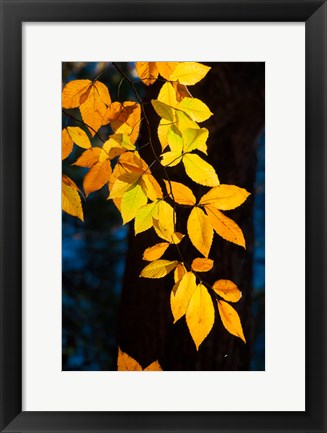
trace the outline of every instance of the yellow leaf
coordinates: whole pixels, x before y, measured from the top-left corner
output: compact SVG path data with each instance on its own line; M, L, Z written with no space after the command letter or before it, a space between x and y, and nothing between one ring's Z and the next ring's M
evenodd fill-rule
M74 80L66 84L62 92L62 107L67 109L79 107L84 101L88 94L88 92L92 84L91 80Z
M67 130L67 128L66 128L62 130L62 160L66 159L69 156L73 149L73 141Z
M166 186L167 192L175 202L181 204L194 206L196 203L196 199L193 193L190 188L189 188L183 184L177 182L164 180Z
M111 192L115 183L120 176L126 173L126 172L125 168L120 164L118 162L115 166L109 179L108 187L111 195L111 193ZM121 197L117 198L113 198L113 201L119 211L121 211ZM110 195L109 195L107 199L109 199Z
M156 62L160 75L167 80L171 79L170 78L170 76L177 66L179 62Z
M187 271L183 263L179 263L177 267L175 268L174 273L174 282L176 283L181 280L181 278L185 275Z
M169 106L175 108L178 104L178 102L176 96L176 92L172 84L168 82L167 82L162 86L157 99L158 101L168 105Z
M73 165L75 165L81 167L86 167L90 168L94 165L99 162L103 162L107 159L108 159L106 154L101 148L97 147L93 147L93 148L88 149L82 153L82 154L76 161Z
M178 104L177 109L182 111L188 115L189 115L192 120L196 122L202 122L206 120L213 115L213 114L206 105L200 100L196 98L192 98L186 97Z
M71 215L75 216L84 221L83 211L80 197L77 191L79 189L72 180L66 176L62 176L62 210Z
M121 213L123 221L123 224L125 224L133 219L138 211L141 207L147 204L147 197L142 188L138 183L129 190L125 192L122 198L121 205Z
M194 150L199 150L206 154L207 154L207 147L206 142L208 138L209 134L209 132L206 128L196 129L190 128L186 128L183 132L183 148L184 152L190 152Z
M240 319L238 314L234 308L226 302L219 300L218 303L218 308L221 319L224 326L228 332L242 339L246 343Z
M77 145L82 148L87 149L91 147L91 144L89 139L85 131L78 127L67 127L67 130L73 141Z
M111 168L110 160L106 160L93 165L89 171L86 175L84 179L83 185L86 196L88 196L92 192L96 191L102 188L105 184L109 182L110 176L112 171Z
M175 115L176 119L176 123L175 125L180 132L183 133L185 129L190 128L194 129L198 129L200 128L198 124L190 118L187 114L182 111L177 111L176 109Z
M169 152L166 152L161 155L162 159L161 158L161 163L163 166L167 166L171 167L175 166L181 162L182 161L182 157L180 152L173 151L171 152L167 151Z
M142 371L142 368L140 364L134 359L124 352L119 348L118 349L117 370L120 371Z
M161 145L162 150L164 150L168 145L168 134L170 129L173 123L165 119L161 119L159 123L157 131L159 140Z
M232 302L237 302L241 299L242 295L242 293L238 288L235 283L229 280L220 279L215 282L212 287L213 289L216 293L227 301Z
M197 287L195 275L191 272L187 272L174 286L172 290L170 298L171 308L174 319L174 323L182 317L186 312L191 298L193 294Z
M217 174L212 166L201 158L201 157L196 154L188 154L190 153L184 155L183 160L184 167L187 175L195 182L205 186L215 186L219 184L219 180Z
M106 123L105 118L108 106L111 102L109 92L107 87L102 83L96 81L91 87L89 91L88 95L86 99L80 106L80 110L83 121L89 126L89 130L93 138L95 131L98 131L101 126Z
M147 265L142 271L140 275L140 277L149 278L153 279L156 278L161 278L167 275L173 270L175 269L179 262L177 261L172 261L160 259L152 262Z
M211 297L206 288L203 284L199 284L193 294L190 300L186 313L186 322L191 335L194 342L198 351L200 345L208 335L213 327L215 316L213 303Z
M157 78L159 73L156 62L136 62L136 69L139 77L147 86L154 83L155 82Z
M155 245L146 249L143 254L143 260L149 261L153 261L161 258L169 246L170 245L168 242L164 242Z
M139 184L140 176L138 173L129 172L125 172L115 179L115 180L111 185L109 198L111 199L122 198L126 191L132 189L138 182Z
M166 233L167 237L171 239L171 237L175 231L175 219L176 217L175 212L172 206L163 200L162 199L159 203L158 208L158 214L157 218L159 223L160 230Z
M109 158L112 159L120 155L128 150L130 150L134 151L136 149L134 145L130 142L129 136L125 134L112 134L109 138L103 145L103 150L107 153Z
M215 207L220 210L229 210L234 209L244 203L244 202L250 194L245 189L238 187L234 185L228 185L222 184L215 187L208 191L200 200L200 204L207 205L211 205Z
M157 215L157 211L159 202L157 201L147 204L139 209L136 214L134 223L135 235L139 233L143 232L147 230L153 226L153 220Z
M214 263L213 260L206 258L197 258L192 261L192 269L196 272L206 272L212 269Z
M226 240L241 246L245 248L245 240L242 231L238 225L234 221L227 217L221 212L212 206L206 205L205 208L207 214L209 218L210 223L217 234Z
M209 222L209 219L201 209L197 207L194 207L191 212L188 219L187 224L187 229L189 237L191 241L195 248L199 251L207 258L209 254L213 238L213 230Z
M193 85L202 80L211 68L204 65L200 63L194 62L180 62L170 76L170 80L175 81L179 80L179 83L186 85Z
M172 107L158 100L151 100L151 102L155 110L160 117L172 122L174 121L174 111Z
M172 126L168 133L168 141L170 149L174 152L178 152L182 155L183 149L183 139L180 131L173 125Z
M141 184L143 189L147 196L150 200L154 201L163 197L162 189L156 179L150 174L146 174L142 177L141 182Z
M162 371L162 369L158 361L154 361L156 362L151 363L149 366L144 369L144 371Z

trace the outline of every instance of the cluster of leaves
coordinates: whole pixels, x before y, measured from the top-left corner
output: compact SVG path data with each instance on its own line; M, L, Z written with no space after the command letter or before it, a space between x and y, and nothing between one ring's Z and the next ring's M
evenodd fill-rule
M203 79L209 71L209 67L197 62L138 62L135 66L140 79L148 86L154 83L160 74L163 84L156 99L150 102L160 118L157 131L162 153L157 155L144 105L133 83L114 62L113 65L130 84L137 101L112 102L108 88L98 80L73 80L64 87L62 95L62 105L64 109L78 109L87 131L77 126L64 128L62 132L62 158L67 158L72 151L74 143L85 150L74 164L89 169L83 181L83 188L86 196L108 184L109 196L121 213L123 225L134 220L135 235L153 228L161 241L145 250L142 258L149 262L140 273L141 278L162 278L174 270L174 284L170 296L172 314L175 322L185 315L187 325L197 350L212 329L215 319L214 299L217 304L222 323L229 332L245 341L239 314L230 304L239 301L242 295L237 286L230 280L218 280L210 287L199 274L210 271L215 263L209 258L214 233L226 240L245 248L245 241L241 228L222 212L234 209L242 204L250 194L245 189L232 185L221 184L213 166L205 159L208 153L207 144L209 131L199 125L213 114L203 101L192 96L188 88ZM62 202L63 210L83 220L83 212L81 200L82 193L71 179L63 175ZM194 182L210 188L203 196L197 199L190 188L169 178L169 167L183 165L186 175ZM136 145L141 121L145 121L149 135L148 139L154 155L154 161L149 166L142 157ZM178 246L186 236L202 256L194 259L190 265L184 259ZM187 224L187 233L176 232L176 209L179 205L190 208ZM92 145L92 140L101 127L109 124L113 132L100 147ZM119 351L119 369L143 370L136 361ZM151 171L153 163L161 163L163 177L157 180ZM177 260L168 260L163 258L166 251L172 244L176 250ZM133 368L125 367L131 363Z

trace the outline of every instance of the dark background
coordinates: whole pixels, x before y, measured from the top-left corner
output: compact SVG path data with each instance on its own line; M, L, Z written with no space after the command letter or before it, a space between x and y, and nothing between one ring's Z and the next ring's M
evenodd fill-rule
M152 230L134 237L132 224L122 227L120 215L112 202L106 200L108 192L105 188L92 194L84 204L85 224L63 212L63 291L62 304L63 370L116 370L117 345L140 362L143 368L158 358L164 370L264 370L265 363L264 352L264 179L265 169L264 144L265 63L205 63L212 67L206 78L189 88L194 97L198 97L206 103L215 115L200 125L209 129L208 151L210 163L214 166L222 183L233 184L247 189L252 194L241 208L225 213L237 222L242 229L247 243L247 251L216 236L209 256L215 260L215 267L205 276L210 283L220 278L232 279L243 292L243 297L235 307L240 315L247 341L246 345L223 328L217 311L214 328L197 353L183 317L174 326L168 298L173 282L171 275L159 280L138 279L139 272L145 264L141 259L144 248L159 242ZM85 78L92 79L111 64L110 63L63 63L63 85L73 79ZM110 68L98 79L108 85L112 100L136 100L128 83L121 78L114 68ZM70 165L82 151L75 148L73 154L63 162L63 172L69 175L81 187L85 170ZM144 101L156 98L162 82L146 88L142 83L136 83ZM159 119L150 105L145 105L153 128L152 136L156 138L156 129ZM170 170L171 178L186 183L186 179L179 166ZM185 223L189 210L178 213L179 229L185 234ZM196 196L200 196L208 189L187 180ZM120 67L130 76L134 71L134 63L119 63ZM149 148L142 149L142 156L149 163L154 159ZM185 253L198 257L191 244L182 243ZM138 143L140 147L148 141L146 131L143 126ZM63 114L63 126L79 124ZM101 128L100 133L105 139L110 132L110 128Z

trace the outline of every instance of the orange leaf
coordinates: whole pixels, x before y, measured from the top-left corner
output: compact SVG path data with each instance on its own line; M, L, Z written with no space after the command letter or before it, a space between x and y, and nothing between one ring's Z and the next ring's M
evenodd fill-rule
M154 177L150 174L146 174L142 177L141 184L143 189L147 196L150 200L154 201L159 198L163 198L163 194L161 188L159 184Z
M196 272L206 272L212 269L214 263L213 260L206 258L197 258L192 261L192 269Z
M105 184L109 182L110 177L111 173L111 165L110 160L105 160L104 162L100 162L92 166L92 167L86 175L84 179L83 185L86 196L87 196L92 192L96 191L102 188Z
M156 62L136 62L136 69L139 77L147 86L154 83L155 82L157 78L159 73L158 68Z
M107 157L107 156L100 147L94 147L89 149L88 149L82 153L82 154L76 161L73 165L75 165L81 167L86 167L90 168L94 165L100 161L104 161Z
M84 101L87 96L88 96L88 92L92 84L91 80L73 80L66 84L62 92L62 107L67 109L79 107Z
M149 261L153 261L158 259L162 257L162 256L170 245L168 242L162 242L164 243L159 243L153 246L146 249L143 254L143 260Z
M177 66L179 62L156 62L160 75L167 80L169 80L169 78L172 73Z
M107 87L102 83L96 81L91 87L89 91L88 95L84 102L80 106L80 110L83 121L89 126L89 130L92 136L93 137L100 127L105 123L104 120L106 115L108 104L109 106L111 102L109 92Z
M196 199L193 193L190 188L189 188L183 184L177 182L164 180L166 186L167 192L173 199L176 203L194 206L196 203Z
M197 250L201 252L205 257L208 257L210 250L213 238L213 230L208 218L202 210L198 207L194 207L191 212L188 219L187 224L187 228L188 234L192 243Z
M242 231L238 225L234 221L227 217L221 212L212 206L206 205L205 209L209 218L210 223L217 234L224 238L226 240L232 242L245 248L245 240Z
M172 83L176 93L176 98L179 103L184 97L192 97L192 96L187 87L187 86L178 82L174 82Z
M214 323L215 316L213 303L210 295L207 289L203 284L199 284L193 294L190 300L186 313L186 322L191 335L194 342L198 351L200 345L208 335L212 328Z
M187 271L183 263L179 263L177 267L175 268L174 273L174 282L176 283L181 280L181 278L185 275Z
M216 293L227 301L232 302L237 302L241 299L242 295L242 293L238 288L235 283L231 282L233 281L228 280L220 279L222 280L218 280L214 283L212 287L213 289Z
M223 324L227 331L236 336L240 338L246 343L240 319L238 314L234 308L226 302L219 300L218 303L218 308L221 319Z
M247 198L250 194L244 189L238 187L234 185L229 185L221 184L209 190L201 199L199 203L203 205L211 205L215 207L220 210L229 210L234 209L242 204Z
M162 369L158 361L154 361L154 362L149 365L149 366L144 369L144 371L162 371Z
M62 130L62 160L66 159L69 156L73 149L73 141L67 130L67 128L66 128Z
M75 216L84 221L83 211L80 197L78 193L78 188L74 182L70 178L66 176L62 176L62 210L71 215Z
M127 353L123 352L119 347L118 349L117 370L120 371L141 371L143 370L141 366L134 358L130 357Z

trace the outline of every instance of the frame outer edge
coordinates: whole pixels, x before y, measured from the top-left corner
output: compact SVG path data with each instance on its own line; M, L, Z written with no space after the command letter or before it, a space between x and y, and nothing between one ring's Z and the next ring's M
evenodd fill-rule
M20 431L31 431L40 428L44 431L51 431L51 424L43 425L19 423L27 414L21 413L21 282L21 170L17 174L17 170L21 165L21 127L19 121L21 115L21 24L25 15L30 19L37 15L40 21L50 16L43 7L52 2L34 2L40 10L36 11L26 8L31 2L9 2L0 0L1 28L1 107L0 190L0 240L0 257L1 285L0 290L1 310L0 325L1 329L0 354L0 431L18 431L14 428L20 426ZM319 313L314 327L307 336L308 340L321 325L320 334L326 338L326 318L321 313L326 310L326 265L324 261L326 255L326 153L326 21L326 2L306 23L314 37L317 20L323 26L324 40L318 45L319 53L315 53L313 61L317 68L316 78L321 87L313 82L314 89L307 89L306 98L312 108L317 101L318 108L313 111L319 119L308 116L307 121L310 126L310 133L306 132L306 137L312 144L316 139L319 147L317 158L306 163L313 172L307 190L309 201L306 208L321 212L315 220L307 212L307 222L313 224L318 223L323 230L319 237L315 237L319 249L310 237L310 230L306 236L307 247L315 253L310 261L312 270L306 277L308 282L319 282L312 273L321 271L323 287L321 292L324 297L324 302L320 299L315 302ZM319 389L323 411L327 407L326 396L326 372L327 348L326 344L320 351L321 357L313 367L321 367L325 374L323 378L313 372L311 394L316 392L316 384ZM326 432L326 414L316 413L319 418L319 426L314 416L310 430L318 432ZM4 82L10 77L9 82L18 84L15 88L6 88ZM317 191L311 190L316 178L322 183ZM76 431L72 426L67 430L60 427L55 431ZM307 297L311 314L313 313L311 300ZM20 47L18 52L11 49ZM3 144L12 142L13 146ZM309 389L311 383L306 382ZM72 1L66 1L72 6ZM318 132L313 132L316 127Z

